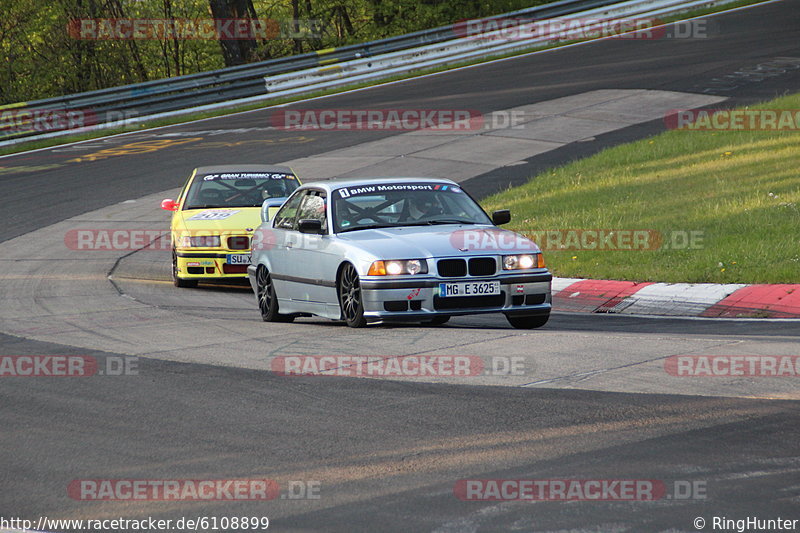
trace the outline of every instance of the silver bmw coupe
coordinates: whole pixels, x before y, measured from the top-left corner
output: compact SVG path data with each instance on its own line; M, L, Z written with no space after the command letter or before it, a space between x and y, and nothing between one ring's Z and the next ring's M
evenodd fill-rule
M296 317L316 315L346 322L349 327L362 327L370 323L398 321L444 324L451 316L502 312L513 327L529 329L544 326L551 312L551 275L536 244L520 234L497 227L510 221L509 210L494 211L491 217L454 181L429 178L377 178L337 180L309 183L300 187L285 201L272 219L268 218L270 199L262 207L262 224L253 236L252 263L247 270L264 322L290 322Z

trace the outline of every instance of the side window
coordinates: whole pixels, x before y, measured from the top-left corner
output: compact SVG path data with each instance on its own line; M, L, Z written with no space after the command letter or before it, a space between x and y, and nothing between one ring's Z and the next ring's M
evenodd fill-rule
M305 219L321 220L323 230L327 231L326 216L326 207L325 196L320 193L312 193L305 197L298 211L298 214L296 218L297 221Z
M285 229L294 229L297 211L302 199L308 195L305 192L295 194L288 199L277 213L274 220L273 227Z

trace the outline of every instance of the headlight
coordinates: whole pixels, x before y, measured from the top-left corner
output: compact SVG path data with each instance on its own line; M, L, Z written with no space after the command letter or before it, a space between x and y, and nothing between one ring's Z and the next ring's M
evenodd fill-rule
M221 240L219 235L210 235L208 236L184 236L181 240L181 246L186 248L193 247L197 247L212 248L221 246Z
M427 273L427 262L422 259L414 259L410 260L396 260L376 261L372 263L368 271L368 275L382 276L387 275L411 275Z
M512 270L538 268L544 268L544 262L542 254L523 254L519 255L511 255L503 257L503 266L504 270Z

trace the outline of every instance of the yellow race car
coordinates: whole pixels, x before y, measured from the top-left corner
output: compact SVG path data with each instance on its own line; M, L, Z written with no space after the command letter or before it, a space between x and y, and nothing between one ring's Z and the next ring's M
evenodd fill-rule
M301 183L290 167L269 165L238 165L234 166L212 166L195 168L177 199L164 199L160 207L173 212L171 224L172 238L172 278L176 287L195 287L200 280L247 279L247 267L250 263L251 243L254 230L261 224L262 208L269 210L271 216L287 198Z

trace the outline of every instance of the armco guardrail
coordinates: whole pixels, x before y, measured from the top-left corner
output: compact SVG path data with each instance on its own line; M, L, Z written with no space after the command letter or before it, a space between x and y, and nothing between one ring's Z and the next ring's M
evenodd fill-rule
M458 63L525 49L533 46L578 39L590 32L600 32L620 17L636 17L641 21L667 15L676 11L729 2L733 0L638 0L580 12L568 17L560 17L561 27L554 27L547 21L536 21L515 27L483 33L478 36L468 37L382 55L378 57L354 60L339 63L332 68L321 67L282 75L265 77L265 83L272 97L281 97L327 89L368 80Z
M625 17L659 17L699 7L728 3L733 0L629 0L621 3L611 0L564 0L554 3L481 19L486 28L491 21L514 19L522 21L520 32L527 31L531 38L508 38L503 31L487 32L478 36L463 37L458 34L463 25L452 25L381 40L196 74L23 103L0 107L0 113L15 117L16 125L0 129L1 145L107 127L111 127L185 113L233 106L251 102L302 94L468 60L511 52L564 39L563 32L556 37L535 30L536 25L555 18L593 20L609 22Z

